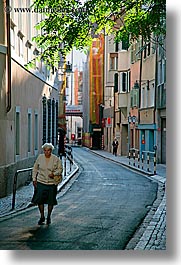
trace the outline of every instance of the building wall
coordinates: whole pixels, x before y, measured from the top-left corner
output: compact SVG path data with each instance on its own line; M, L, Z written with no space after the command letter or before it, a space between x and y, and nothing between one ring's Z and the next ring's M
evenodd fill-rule
M79 72L78 74L78 69L77 67L74 71L74 104L77 105L78 105L78 90L79 86L78 81L78 76Z
M0 121L1 123L1 130L0 132L1 136L0 140L2 148L5 152L0 152L0 164L2 172L4 167L6 168L6 172L7 178L13 178L14 172L17 168L17 162L20 168L31 167L37 154L41 152L42 138L42 127L43 123L42 118L42 98L44 94L48 100L49 98L58 100L58 90L50 86L26 70L16 62L12 60L12 105L11 109L7 114L5 108L1 113ZM20 122L19 136L20 142L20 150L18 156L16 153L16 125L16 112L19 112ZM35 114L37 115L38 121L38 139L35 139ZM31 130L31 147L28 151L28 140L29 130ZM32 127L28 128L28 112L31 117L31 126ZM38 149L35 149L35 140L38 144ZM10 171L7 169L11 164ZM25 161L22 163L18 163L18 161ZM0 184L4 187L4 182ZM5 102L5 98L1 101ZM11 189L7 191L9 193Z
M83 105L83 131L84 133L88 133L89 131L89 108L90 110L89 103L89 96L88 98L89 92L89 67L88 62L86 62L83 65L83 93L82 97ZM88 55L87 57L87 61L88 61Z
M45 96L47 100L54 98L55 102L59 102L59 83L57 79L57 75L48 70L46 66L41 62L35 64L33 68L26 70L26 63L30 60L34 58L34 51L36 51L36 45L31 41L31 37L38 31L33 27L42 14L25 13L16 13L12 11L10 15L10 24L7 24L6 15L4 11L5 5L1 0L0 5L0 92L0 144L3 151L0 154L0 198L12 192L14 175L17 169L32 167L38 153L42 152L41 148L43 136L42 97ZM18 177L17 187L23 185L29 177L29 173ZM32 1L24 2L22 1L11 1L11 6L20 7L20 2L24 5L32 3ZM11 31L11 43L8 44L7 33ZM9 95L11 105L7 110L7 104L8 95ZM46 128L46 132L48 136L48 116L46 116L47 121ZM8 45L11 46L11 55L8 51ZM8 67L8 59L10 59L10 70ZM9 91L10 85L7 80L11 80L11 88ZM23 40L20 46L20 36ZM46 111L48 114L48 107L46 104ZM52 126L51 121L49 121L49 125Z
M107 151L112 152L112 142L114 138L116 135L116 128L112 128L114 127L114 106L115 102L114 85L114 76L118 71L118 51L116 51L116 47L115 45L114 38L111 34L111 36L105 36L105 40L104 59L104 105L103 118L105 119L104 138L104 149ZM119 149L118 152L119 154Z

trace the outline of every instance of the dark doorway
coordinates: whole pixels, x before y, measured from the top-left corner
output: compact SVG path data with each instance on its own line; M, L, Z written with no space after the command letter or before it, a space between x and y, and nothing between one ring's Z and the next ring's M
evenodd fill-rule
M58 131L58 154L60 157L64 155L65 153L65 146L64 142L66 141L64 141L65 135L65 131L61 128L59 128Z
M102 136L101 131L94 131L92 137L92 149L101 149L101 142Z

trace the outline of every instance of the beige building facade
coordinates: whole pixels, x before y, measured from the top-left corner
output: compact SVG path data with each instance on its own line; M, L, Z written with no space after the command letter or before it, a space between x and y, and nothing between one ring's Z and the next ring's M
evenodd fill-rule
M115 136L119 140L118 155L128 156L129 150L146 153L149 152L152 159L155 151L157 156L157 162L166 163L166 152L165 148L166 144L166 73L165 68L166 63L165 48L160 45L153 36L153 41L149 42L143 43L141 39L134 42L128 46L126 42L115 43L113 36L105 36L104 85L104 134L104 149L112 153L112 142Z
M118 52L117 47L115 44L113 36L105 36L104 57L104 105L103 118L105 122L104 133L104 149L110 152L112 152L112 142L114 138L114 110L115 103L114 82L114 78L116 73L117 75L118 67Z

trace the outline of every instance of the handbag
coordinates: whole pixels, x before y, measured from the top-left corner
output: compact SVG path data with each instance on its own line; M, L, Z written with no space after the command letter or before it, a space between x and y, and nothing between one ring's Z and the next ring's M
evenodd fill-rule
M55 185L58 185L61 181L62 183L62 175L55 175L54 177L54 181Z

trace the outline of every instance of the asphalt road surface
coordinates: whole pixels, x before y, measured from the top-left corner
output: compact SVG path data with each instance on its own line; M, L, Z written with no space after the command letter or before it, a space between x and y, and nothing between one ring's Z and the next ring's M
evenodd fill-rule
M54 209L52 217L52 224L48 226L46 225L39 226L37 223L39 216L37 207L33 208L0 222L0 249L22 249L45 250L123 250L143 219L156 198L158 184L141 175L110 161L104 159L83 148L73 148L74 157L80 167L80 171L58 195L58 204Z

